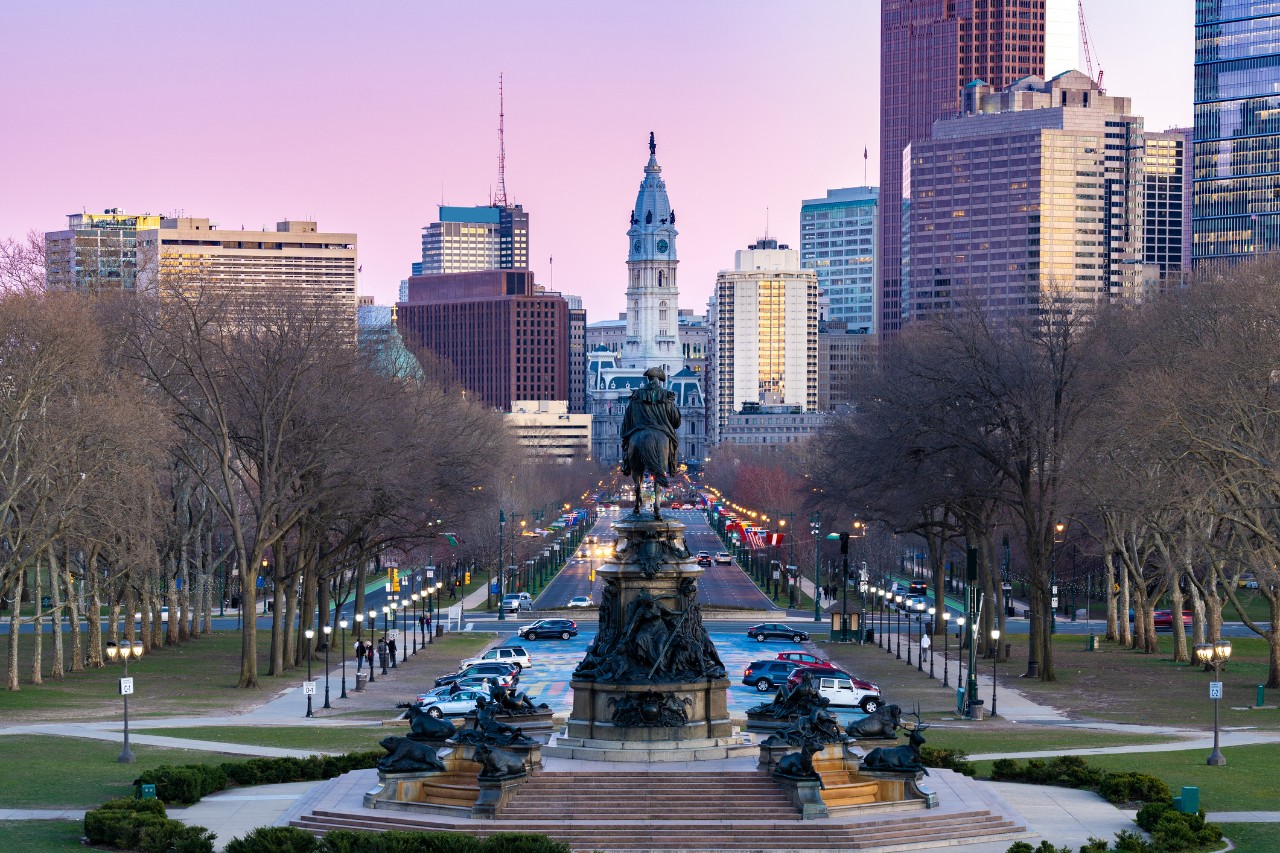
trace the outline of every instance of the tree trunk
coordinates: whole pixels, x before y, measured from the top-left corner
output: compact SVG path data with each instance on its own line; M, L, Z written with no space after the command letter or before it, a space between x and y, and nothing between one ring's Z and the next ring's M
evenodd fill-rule
M31 570L34 581L32 588L32 596L34 615L32 620L33 628L33 652L31 676L32 683L38 685L43 683L42 670L43 635L42 631L43 623L42 605L43 589L41 571L41 558L37 554L32 563Z
M12 592L11 608L8 619L9 623L6 676L6 689L12 691L20 690L18 670L19 664L19 652L21 616L20 612L23 587L21 571L14 580Z
M1129 616L1131 608L1129 574L1126 569L1119 572L1120 590L1118 604L1120 610L1118 623L1119 627L1119 644L1125 647L1133 647L1133 638Z
M357 562L356 571L356 581L354 614L363 614L365 610L366 560L361 559ZM362 639L363 620L355 621L355 639Z
M246 555L242 549L237 548L237 557L240 575L243 579L241 594L241 671L237 686L241 688L255 688L259 687L257 666L256 585L259 575L260 553Z
M49 572L51 607L51 629L53 644L53 659L51 667L51 678L61 681L65 676L65 648L64 644L62 586L62 568L56 552L56 546L52 546L47 549Z
M99 583L99 574L97 568L97 552L94 548L90 553L85 570L89 593L87 621L88 627L88 647L87 662L89 667L100 668L104 665L102 649L101 618L101 610L102 604ZM118 619L118 608L112 607L111 614L113 620ZM115 626L114 621L110 632L115 636Z
M63 575L66 585L66 599L68 607L71 648L69 658L70 671L75 672L83 671L85 667L85 659L82 634L80 625L81 613L81 603L80 596L76 595L75 580L70 570L72 558L69 545L64 553L64 562L67 568ZM80 586L83 591L83 578Z
M1173 646L1174 662L1185 663L1189 661L1189 657L1185 625L1181 617L1184 607L1184 597L1179 580L1175 578L1171 585Z
M1113 554L1109 547L1103 557L1105 594L1107 606L1106 627L1105 640L1111 642L1120 642L1121 640L1117 615L1116 573Z

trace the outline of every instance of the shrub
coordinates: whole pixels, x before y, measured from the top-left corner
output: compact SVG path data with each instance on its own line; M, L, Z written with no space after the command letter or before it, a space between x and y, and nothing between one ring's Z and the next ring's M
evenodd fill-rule
M1014 781L1019 779L1020 766L1018 761L1014 759L997 759L993 762L992 769L992 779L996 781ZM1025 844L1025 842L1016 842L1018 843Z
M213 843L216 835L203 827L186 825L177 820L166 820L162 823L153 824L142 831L137 848L144 853L170 853L175 850L179 853L213 853Z
M1086 843L1080 847L1079 853L1108 853L1110 846L1107 840L1090 837Z
M167 819L163 802L158 799L141 800L113 800L94 810L86 812L84 823L85 834L90 844L111 846L124 850L139 850L143 853L212 853L215 835L203 827L195 826L188 827L181 822Z
M568 845L538 834L526 833L500 832L489 836L484 840L482 848L483 853L570 853L571 849Z
M167 802L189 805L199 801L203 797L227 787L228 780L226 774L220 767L204 765L162 765L154 769L145 772L138 778L139 782L155 785L157 798Z
M977 770L975 766L967 760L967 753L962 750L930 747L926 745L921 747L921 754L922 764L926 767L949 769L970 777L976 776Z
M1116 838L1114 849L1117 853L1152 853L1152 847L1141 835L1127 830L1122 830L1116 833Z
M1172 794L1166 783L1158 777L1138 772L1123 772L1119 773L1107 773L1098 786L1098 793L1113 804L1133 802L1171 802Z
M999 781L1009 781L1065 787L1090 788L1098 786L1106 775L1103 770L1089 766L1082 758L1075 756L1060 756L1049 760L1031 759L1024 766L1014 759L998 759L992 765L992 779Z
M225 847L225 853L317 853L319 849L319 841L309 833L296 827L279 826L259 827L242 838L231 840Z

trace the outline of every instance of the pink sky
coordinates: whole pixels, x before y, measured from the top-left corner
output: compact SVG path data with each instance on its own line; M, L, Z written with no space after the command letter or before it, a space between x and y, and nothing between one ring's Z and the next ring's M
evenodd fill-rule
M871 0L621 2L594 0L468 3L416 2L198 2L63 3L28 0L0 11L0 80L5 80L0 236L59 229L70 212L118 207L131 211L206 216L229 228L272 226L280 218L315 218L323 230L357 232L362 269L361 290L389 303L420 252L420 228L435 218L436 204L485 204L496 181L497 79L505 72L508 196L531 214L531 264L542 284L552 283L548 258L554 256L554 288L585 297L590 321L612 317L623 307L627 217L642 176L651 129L679 223L681 305L703 311L717 271L732 265L734 251L763 234L768 209L771 236L796 244L800 199L863 183L862 147L870 149L868 181L877 185L879 3ZM1085 5L1110 94L1128 95L1153 129L1190 124L1193 33L1192 0L1088 1Z

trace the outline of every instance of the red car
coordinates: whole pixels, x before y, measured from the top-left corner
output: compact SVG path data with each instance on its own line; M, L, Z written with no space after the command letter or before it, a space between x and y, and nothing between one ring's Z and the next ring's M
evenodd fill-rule
M810 653L793 651L778 653L776 660L788 661L803 666L811 668L816 668L837 669L837 667L829 661L820 658Z
M1157 610L1153 612L1153 618L1154 628L1159 631L1172 631L1173 623L1172 610ZM1184 628L1191 627L1193 619L1192 612L1184 610L1182 616Z

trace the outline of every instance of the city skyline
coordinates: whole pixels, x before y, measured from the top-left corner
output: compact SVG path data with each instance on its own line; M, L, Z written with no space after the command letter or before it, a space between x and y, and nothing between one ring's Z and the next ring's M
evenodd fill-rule
M732 265L733 253L765 233L798 246L800 202L834 188L878 183L879 2L805 3L780 8L761 3L648 4L638 7L564 2L482 11L394 3L366 9L318 2L301 17L284 8L224 2L215 17L200 7L161 8L158 3L76 9L31 4L7 10L8 32L23 35L0 52L0 70L27 83L8 99L15 114L26 117L2 144L12 167L0 237L59 229L68 213L116 207L132 212L212 217L226 228L258 228L286 218L315 219L360 237L360 292L390 303L420 252L422 228L435 219L437 204L484 205L497 183L497 74L505 74L508 197L531 214L530 265L541 284L583 296L591 321L613 317L626 306L625 215L638 183L635 167L652 130L680 220L682 305L702 312L719 271ZM1131 98L1152 131L1192 122L1193 4L1133 0L1124 4L1086 3L1096 61L1105 68L1108 91Z

